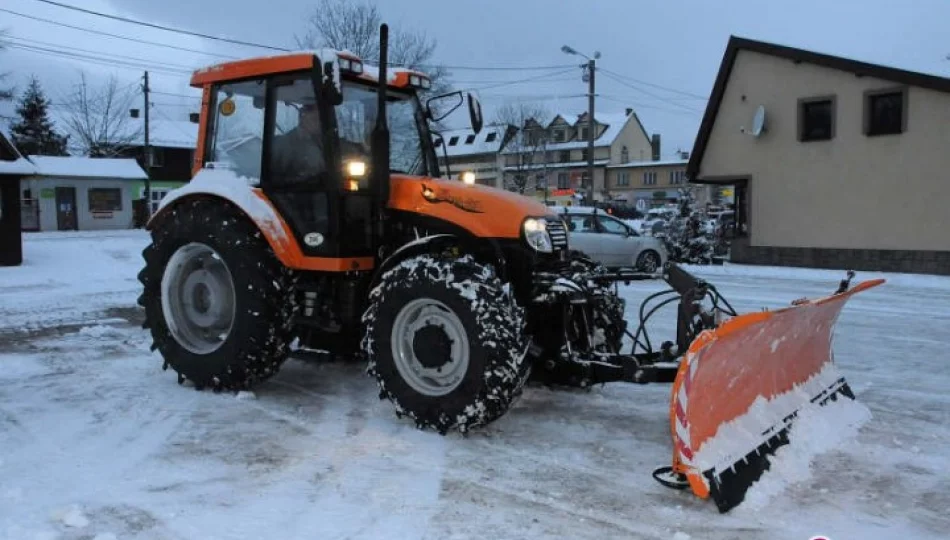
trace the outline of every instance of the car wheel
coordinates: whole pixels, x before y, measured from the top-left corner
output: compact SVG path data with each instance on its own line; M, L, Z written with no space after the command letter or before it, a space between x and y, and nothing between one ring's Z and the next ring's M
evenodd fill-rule
M660 258L658 253L652 250L645 250L638 257L635 265L638 271L649 273L653 273L657 271L660 265Z

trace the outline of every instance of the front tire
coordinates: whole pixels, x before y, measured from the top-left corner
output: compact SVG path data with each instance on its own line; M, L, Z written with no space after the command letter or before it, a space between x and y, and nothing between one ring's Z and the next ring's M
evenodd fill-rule
M660 256L655 250L644 250L638 257L636 263L636 267L638 271L648 273L654 273L660 268Z
M296 310L294 273L281 264L256 226L237 208L226 202L198 197L171 208L151 232L152 242L142 253L147 264L138 276L144 288L138 303L145 308L144 328L150 329L153 340L152 350L158 349L164 358L164 368L171 367L179 374L179 383L189 380L199 389L209 387L215 390L246 390L274 375L288 356L293 330L292 318Z
M431 428L443 434L453 429L463 432L489 423L504 415L520 394L530 371L530 364L526 359L528 340L524 332L524 312L515 302L508 289L495 274L492 267L478 263L470 255L457 258L422 255L407 259L382 276L380 284L370 293L370 305L364 315L365 330L362 346L369 358L368 373L377 379L381 398L393 401L398 415L411 417L419 428Z

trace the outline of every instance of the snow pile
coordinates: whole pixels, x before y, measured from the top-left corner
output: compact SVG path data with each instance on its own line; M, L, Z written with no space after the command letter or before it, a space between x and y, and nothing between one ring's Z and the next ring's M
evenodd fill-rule
M769 460L771 467L747 492L742 508L752 511L760 510L790 485L807 481L811 476L811 461L819 455L844 446L856 436L859 429L871 419L870 409L855 400L840 397L835 401L830 401L823 406L809 405L801 410L789 430L789 444L779 448Z
M52 515L54 520L62 523L68 527L75 528L85 528L90 524L89 520L77 505L73 505L59 510Z

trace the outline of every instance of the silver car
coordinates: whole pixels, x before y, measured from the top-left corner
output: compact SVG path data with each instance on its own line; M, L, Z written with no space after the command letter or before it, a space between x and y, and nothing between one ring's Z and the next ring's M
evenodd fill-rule
M658 271L667 261L668 255L662 240L654 237L643 236L622 221L608 214L603 210L590 207L565 206L557 209L568 230L570 247L582 252L609 268L634 268L639 271L651 273Z

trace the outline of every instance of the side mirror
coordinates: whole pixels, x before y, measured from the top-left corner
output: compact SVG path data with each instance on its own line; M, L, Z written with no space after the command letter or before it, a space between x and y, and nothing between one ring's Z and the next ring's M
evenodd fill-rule
M479 101L473 94L469 93L467 97L468 99L468 105L471 125L475 134L478 134L481 130L483 126L483 119L481 106Z
M427 117L434 122L437 122L445 118L461 106L463 102L462 93L457 91L446 94L435 96L426 100L425 111ZM454 96L459 100L453 105L449 106L447 110L437 117L432 107L433 102L445 100Z

